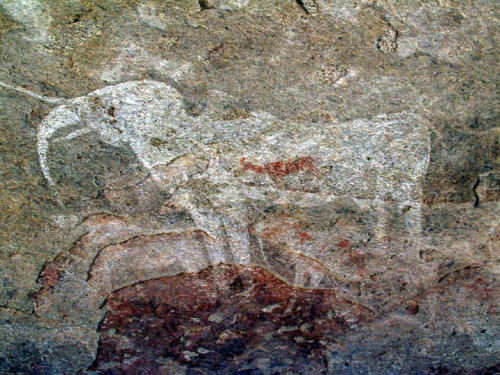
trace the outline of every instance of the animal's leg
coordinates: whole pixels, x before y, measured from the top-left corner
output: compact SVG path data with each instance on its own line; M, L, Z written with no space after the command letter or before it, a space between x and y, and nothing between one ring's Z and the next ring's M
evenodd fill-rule
M397 207L399 212L401 212L408 235L416 244L421 245L422 235L422 209L421 205L422 195L422 190L419 182L413 179L409 179L401 184L399 184L397 193L399 202Z
M319 287L324 277L324 275L319 273L312 273L310 277L310 285L308 285L308 287L312 288L316 288L315 289Z
M310 265L298 259L295 264L295 271L293 283L294 285L299 287L314 288L318 288L325 275L324 274L313 269L311 269Z
M195 222L197 228L201 229L210 235L214 241L208 244L207 247L211 264L217 264L223 262L228 263L229 261L224 250L223 238L224 232L222 223L219 216L213 212L202 212L195 209L191 209L190 212Z
M387 170L381 169L376 172L378 172L378 176L376 180L376 184L374 187L374 201L377 220L375 239L384 244L386 244L389 236L388 231L390 224L389 220L391 215L390 202L393 200L394 184L395 183L385 177L386 171Z
M226 247L228 243L226 240L228 230L225 225L222 215L218 213L214 207L199 206L194 203L193 195L197 194L196 190L193 191L188 188L182 188L170 199L181 207L184 207L190 214L194 222L194 228L203 231L210 239L206 244L210 264L227 263L233 263L234 261L228 253ZM233 225L237 227L243 225L236 222L229 227L233 230ZM232 240L238 242L238 236L232 236ZM246 241L242 241L243 247Z
M301 158L300 162L301 168L302 169L308 170L312 172L315 176L321 176L322 174L320 170L318 169L314 160L315 159L313 159L309 157L303 157L305 158Z
M308 278L303 269L298 265L300 264L296 264L295 268L295 272L293 281L293 285L297 287L303 287L307 286Z
M321 171L315 166L313 165L309 170L314 174L312 175L318 176L318 177L322 175Z
M271 270L272 268L270 263L269 262L265 253L263 243L261 237L257 236L256 237L256 238L258 242L259 253L259 257L261 257L263 261L263 265L268 269Z
M420 203L416 202L403 202L398 205L398 210L402 211L406 227L409 235L417 244L421 244L421 238L423 229L422 226L422 208Z
M283 189L284 187L285 182L281 176L274 172L270 172L269 170L268 174L275 183L280 189Z
M385 241L388 237L387 233L388 221L388 214L386 206L386 202L380 198L376 198L374 201L377 221L375 234L375 238L380 241Z
M226 229L226 233L230 252L231 252L236 264L249 264L251 259L250 254L250 241L248 229L247 216L245 208L243 206L239 207L230 207L225 210L222 220Z

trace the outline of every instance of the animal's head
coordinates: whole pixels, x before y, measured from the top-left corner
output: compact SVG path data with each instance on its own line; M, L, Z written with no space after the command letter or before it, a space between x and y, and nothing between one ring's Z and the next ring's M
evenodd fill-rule
M73 191L72 196L80 198L89 198L101 192L106 187L116 188L135 184L149 174L158 184L160 188L170 192L181 179L172 177L172 171L188 176L199 169L196 163L177 163L174 169L167 166L183 157L211 159L210 151L218 144L228 144L237 145L265 129L272 123L273 118L265 113L252 113L243 119L213 119L210 113L194 117L189 115L185 109L183 96L173 87L165 83L153 81L133 81L103 88L83 96L68 100L53 109L40 125L38 136L38 152L41 169L48 183L57 193Z

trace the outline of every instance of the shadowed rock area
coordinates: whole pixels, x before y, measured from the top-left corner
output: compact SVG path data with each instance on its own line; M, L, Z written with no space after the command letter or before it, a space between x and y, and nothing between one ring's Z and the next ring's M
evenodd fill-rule
M0 374L260 374L264 375L293 374L498 374L500 205L498 1L442 0L431 1L275 0L0 0Z

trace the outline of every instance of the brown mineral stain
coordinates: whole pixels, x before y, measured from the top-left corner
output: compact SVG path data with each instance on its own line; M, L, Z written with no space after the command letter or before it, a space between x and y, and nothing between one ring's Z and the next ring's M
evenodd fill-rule
M411 315L414 315L418 313L419 311L419 306L418 302L414 301L411 301L406 308L407 313Z

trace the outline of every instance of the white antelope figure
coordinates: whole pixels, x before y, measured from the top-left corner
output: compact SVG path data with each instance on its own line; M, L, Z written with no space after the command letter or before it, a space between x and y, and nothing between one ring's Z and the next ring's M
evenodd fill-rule
M250 252L246 202L264 197L270 190L281 200L296 200L305 195L316 201L345 196L378 204L378 235L383 236L387 227L384 201L396 202L405 213L407 229L410 235L418 236L421 231L421 208L422 196L421 181L428 165L430 148L427 126L419 116L405 113L366 120L313 124L286 123L265 112L252 112L247 118L227 120L215 120L213 115L203 114L197 117L189 116L184 109L182 95L169 84L148 80L128 82L107 87L73 99L47 98L18 87L0 83L4 87L57 105L41 123L38 132L38 151L40 164L43 174L50 185L57 189L49 166L48 151L52 142L68 142L91 131L96 132L102 141L116 147L128 145L159 186L173 195L171 199L187 209L191 214L197 228L204 231L215 240L210 250L211 263L226 261L247 265L251 260ZM181 178L165 172L165 168L179 160L182 156L199 158L208 161L208 167L195 173L189 170L191 164L185 163L178 168ZM268 173L270 167L277 168L278 161L289 160L295 156L308 165L304 172L297 170ZM196 183L185 184L186 180L194 181L199 179L218 187L204 197L211 202L209 206L201 207L196 203L203 191L197 189ZM293 167L294 162L284 162L286 168ZM161 140L161 145L155 144L152 139ZM278 177L280 187L275 184Z

